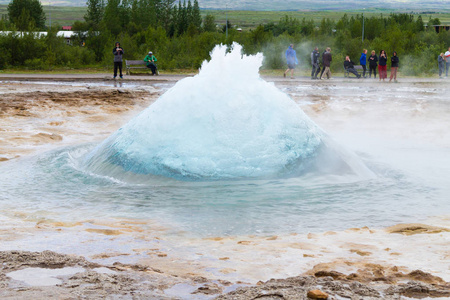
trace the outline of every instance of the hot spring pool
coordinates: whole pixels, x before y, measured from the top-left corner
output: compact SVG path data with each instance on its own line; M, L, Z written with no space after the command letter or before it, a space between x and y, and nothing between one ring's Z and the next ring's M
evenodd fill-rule
M278 88L263 81L257 73L262 57L241 58L239 52L225 56L220 50L212 64L205 66L207 77L190 78L179 86L210 89L203 93L207 99L197 99L195 93L184 93L172 88L160 104L155 103L103 143L99 141L57 149L35 156L0 163L0 205L2 214L24 213L33 218L69 222L113 218L154 220L175 234L182 232L199 237L233 235L306 233L366 226L379 227L405 222L420 222L431 216L449 214L450 139L447 131L449 107L446 87L424 84L384 85L374 82L355 85L351 82L321 83L277 83ZM208 81L226 70L227 59L241 59L243 66L233 65L244 75L225 78L223 85L209 87ZM256 98L249 101L244 97L246 88L235 81L249 80L248 92ZM216 103L209 95L220 94L229 102ZM284 104L278 106L275 97L260 98L264 95L282 95ZM180 96L193 105L180 107ZM251 87L253 81L259 88ZM198 111L203 105L207 110ZM325 145L329 150L321 152Z

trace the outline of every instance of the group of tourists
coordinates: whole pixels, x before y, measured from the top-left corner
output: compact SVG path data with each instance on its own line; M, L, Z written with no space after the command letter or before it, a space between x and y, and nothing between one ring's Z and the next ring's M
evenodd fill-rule
M378 68L379 79L384 81L387 77L387 65L388 59L385 50L381 50L379 56L377 56L375 50L372 50L371 55L367 58L367 49L363 49L359 61L362 68L362 76L355 68L355 64L347 54L343 63L345 72L352 73L358 78L366 78L367 66L367 61L369 65L369 78L373 75L375 79ZM321 69L320 66L320 55L318 47L315 47L311 54L311 61L312 67L311 78L312 80L319 79L323 79L325 74L329 80L331 77L330 64L332 59L331 50L329 47L322 53L322 72L319 78L318 75ZM390 81L397 81L397 72L399 64L399 59L395 50L391 58L391 70Z
M381 50L378 57L374 49L371 51L371 55L367 58L367 49L363 49L360 58L360 64L363 68L363 72L362 77L365 78L367 69L366 66L368 61L369 67L369 79L373 75L374 79L376 79L376 71L378 68L379 77L379 81L387 79L387 71L388 57L385 50ZM399 65L399 59L395 50L390 58L391 64L391 72L389 82L393 80L397 83L397 72ZM356 74L353 72L359 79L361 76L356 71ZM345 62L344 67L345 69Z
M367 58L367 49L363 49L359 61L362 68L362 75L355 69L355 65L349 56L345 56L344 65L345 72L352 73L358 78L366 78L367 63L369 67L368 77L371 78L372 74L375 79L378 71L380 81L387 79L387 69L388 57L385 50L381 50L378 57L374 49L371 51L371 55ZM332 59L331 48L327 47L321 55L317 46L311 53L311 62L312 66L311 77L312 80L323 79L325 75L327 79L331 79L331 72L330 68ZM283 73L284 78L290 72L291 79L294 78L294 69L299 63L292 43L288 48L285 53L288 69ZM124 52L118 41L113 49L114 59L114 79L116 79L119 70L119 77L123 79L122 68L122 57ZM439 76L441 79L445 69L445 78L447 78L450 65L450 46L445 53L441 53L438 57ZM393 80L397 83L397 72L399 65L399 59L395 50L390 58L391 64L391 70L389 82ZM150 50L143 61L146 63L147 67L151 69L152 75L159 75L156 64L157 59Z
M114 58L114 77L112 78L116 79L119 70L119 75L121 79L123 79L123 75L122 71L123 61L122 57L124 53L123 49L120 44L119 42L116 42L112 52L113 52ZM151 69L152 75L157 75L159 74L156 63L158 59L154 56L152 51L149 51L148 53L143 60L146 64L147 67Z
M331 48L327 47L325 51L324 51L321 56L318 48L319 47L315 47L315 48L311 54L311 60L312 66L311 79L315 80L316 79L323 79L324 74L329 80L331 77L331 72L330 68L332 59ZM320 64L321 60L322 64L322 68L321 70ZM318 76L321 71L320 77L318 77ZM320 55L322 59L320 60Z
M439 76L441 79L444 72L445 69L445 78L449 77L448 76L448 72L450 67L450 46L447 51L445 53L441 53L438 57Z
M367 57L367 49L363 49L359 61L362 68L362 74L358 73L355 67L355 63L351 60L349 56L346 56L344 62L344 68L345 72L352 73L358 78L367 78L366 73L368 64L368 77L371 78L373 73L373 78L377 79L377 68L378 70L379 80L384 82L387 78L387 68L388 62L390 59L391 71L389 81L397 82L397 73L399 66L399 58L395 50L392 54L389 58L385 50L381 50L378 56L374 50L371 51L371 55ZM321 55L317 46L311 53L311 63L312 67L311 76L312 80L322 79L326 76L329 80L331 77L331 72L330 67L332 59L331 50L328 46ZM294 69L298 62L293 44L291 44L285 54L288 68L284 73L284 78L289 71L291 72L291 78L293 78ZM439 75L441 79L445 69L445 78L447 77L450 66L450 47L447 52L440 54L438 58L439 70Z

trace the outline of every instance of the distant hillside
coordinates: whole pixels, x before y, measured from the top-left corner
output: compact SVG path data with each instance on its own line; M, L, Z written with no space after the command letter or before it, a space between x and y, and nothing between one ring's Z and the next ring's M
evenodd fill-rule
M199 0L200 7L203 9L224 9L226 8L234 10L326 10L345 10L376 9L411 11L430 11L450 10L450 0L349 0L345 1L339 0L244 0L240 1L234 0ZM63 6L86 6L86 0L41 0L42 5ZM8 4L11 0L0 0L0 4Z
M349 0L345 1L339 0L248 0L238 1L206 0L199 0L201 8L208 9L216 9L225 8L226 2L229 9L244 10L349 10L372 9L401 10L407 11L414 10L430 10L437 11L445 9L450 9L450 0Z

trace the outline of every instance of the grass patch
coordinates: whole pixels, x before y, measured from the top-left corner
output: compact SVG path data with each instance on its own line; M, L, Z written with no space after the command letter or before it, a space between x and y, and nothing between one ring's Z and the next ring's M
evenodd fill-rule
M231 24L244 29L249 29L254 28L261 24L266 24L270 22L278 22L282 17L287 16L299 19L305 18L308 20L312 19L318 26L323 18L328 18L335 21L339 20L346 13L349 17L363 14L367 17L378 16L382 14L386 16L393 12L400 13L405 12L400 10L374 9L360 10L317 10L303 11L299 10L285 11L264 11L242 10L201 10L202 17L209 13L215 17L218 24L225 24L227 15ZM75 21L84 21L84 17L87 7L59 6L46 6L42 6L47 17L47 24L49 24L51 12L52 25L58 24L62 26L72 25ZM448 10L440 13L420 13L425 23L431 18L439 18L442 24L450 24L450 13ZM0 5L0 15L7 15L7 5Z

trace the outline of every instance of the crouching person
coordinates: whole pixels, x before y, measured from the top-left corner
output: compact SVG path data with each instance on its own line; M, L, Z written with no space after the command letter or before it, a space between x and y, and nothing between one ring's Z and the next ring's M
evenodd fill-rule
M353 74L359 78L362 76L358 73L354 67L354 63L350 60L349 56L346 56L344 63L344 67L348 72Z
M144 57L144 62L148 63L147 64L147 67L151 69L152 73L152 75L158 75L159 73L157 69L157 65L156 64L157 59L153 54L151 50L145 58Z

